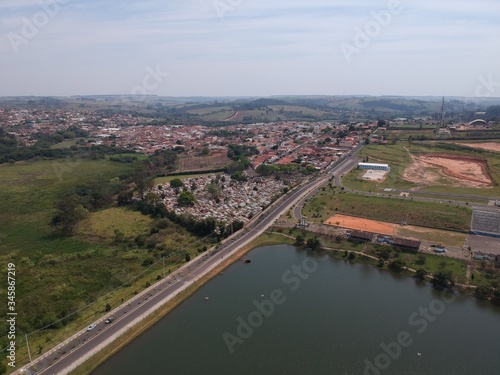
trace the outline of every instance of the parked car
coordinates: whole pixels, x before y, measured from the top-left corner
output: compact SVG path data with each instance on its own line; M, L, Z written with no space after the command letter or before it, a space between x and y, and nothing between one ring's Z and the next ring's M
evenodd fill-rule
M113 316L111 316L107 318L104 322L106 324L108 324L114 321L115 319L115 317Z
M96 326L96 324L94 323L92 324L87 327L87 331L89 331L93 330Z

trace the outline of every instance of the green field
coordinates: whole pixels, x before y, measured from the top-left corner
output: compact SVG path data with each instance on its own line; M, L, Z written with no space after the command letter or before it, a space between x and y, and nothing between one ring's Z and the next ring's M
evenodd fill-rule
M203 245L199 239L177 225L166 220L161 225L148 217L124 208L111 208L89 213L79 225L73 237L61 237L53 235L49 224L52 216L54 203L63 193L75 187L100 177L112 179L135 170L137 163L117 163L104 160L96 161L76 161L56 160L0 165L0 267L6 269L8 263L16 264L16 307L20 314L17 322L18 338L24 340L24 334L46 327L42 331L29 335L32 354L38 355L106 313L104 307L108 302L112 308L156 281L156 276L162 274L160 257L165 255L167 271L184 262L184 252L188 251L193 259ZM27 357L24 343L18 347L18 364L22 363ZM6 288L1 288L0 297L6 301ZM5 316L6 305L1 305L0 312ZM2 333L7 328L4 321L0 326ZM3 335L0 343L4 348L6 343Z
M338 188L329 189L328 187L321 191L304 206L302 213L315 223L322 223L331 216L338 213L399 224L404 221L411 225L452 230L465 231L469 229L472 212L468 207L459 207L447 204L438 205L434 203L417 201L365 196L341 192Z

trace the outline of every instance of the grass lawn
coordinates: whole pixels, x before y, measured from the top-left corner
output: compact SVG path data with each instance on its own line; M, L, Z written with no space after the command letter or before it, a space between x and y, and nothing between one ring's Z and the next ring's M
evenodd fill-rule
M455 277L455 281L459 283L465 283L465 281L467 262L463 260L431 254L402 252L399 257L401 259L406 262L409 267L416 269L423 268L428 272L433 274L437 273L440 269L451 270ZM418 264L418 256L422 256L426 259L424 264Z

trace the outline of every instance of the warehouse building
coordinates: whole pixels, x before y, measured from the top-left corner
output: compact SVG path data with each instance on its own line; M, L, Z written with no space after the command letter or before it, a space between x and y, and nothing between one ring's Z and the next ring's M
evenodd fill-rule
M375 170L379 170L390 171L390 166L387 164L366 163L365 163L358 163L358 168L363 169Z

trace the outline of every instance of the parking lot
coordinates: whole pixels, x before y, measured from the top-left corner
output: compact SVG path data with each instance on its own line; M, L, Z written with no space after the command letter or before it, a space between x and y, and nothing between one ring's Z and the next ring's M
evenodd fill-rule
M500 255L500 238L491 237L475 235L470 233L467 237L466 245L471 247L474 252L489 253L488 254Z

